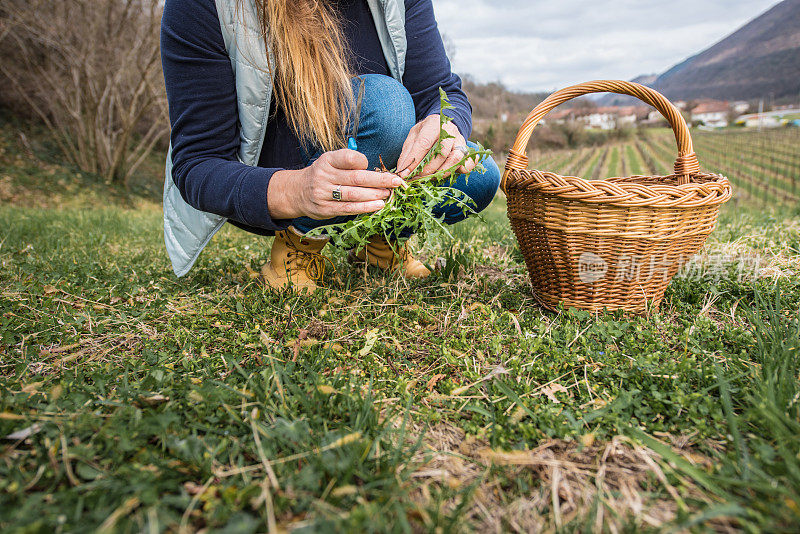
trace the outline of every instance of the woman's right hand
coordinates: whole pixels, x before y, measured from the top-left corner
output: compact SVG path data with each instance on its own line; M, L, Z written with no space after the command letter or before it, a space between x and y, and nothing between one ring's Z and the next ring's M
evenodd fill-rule
M402 179L391 173L369 171L367 157L356 151L343 149L324 153L310 166L300 170L283 170L275 172L270 181L268 188L268 209L273 219L292 219L303 216L318 220L344 215L354 215L374 212L383 208L391 190L402 184ZM334 200L333 193L335 189L341 189L341 201Z

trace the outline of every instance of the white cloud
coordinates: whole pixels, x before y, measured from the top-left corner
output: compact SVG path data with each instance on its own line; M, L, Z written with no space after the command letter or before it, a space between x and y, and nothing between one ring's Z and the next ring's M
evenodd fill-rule
M453 69L462 74L469 74L481 81L499 81L516 90L548 91L578 82L601 78L629 79L640 74L660 73L689 56L703 50L775 4L777 0L673 0L667 3L648 0L572 0L559 2L533 0L433 0L440 30L452 39L457 50Z

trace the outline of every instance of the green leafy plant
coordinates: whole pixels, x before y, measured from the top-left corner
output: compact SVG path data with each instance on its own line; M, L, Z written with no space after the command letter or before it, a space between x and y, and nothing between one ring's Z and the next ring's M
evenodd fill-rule
M491 151L479 145L476 149L466 147L464 156L454 165L423 176L422 171L428 163L442 153L442 145L445 140L454 138L443 127L453 119L445 114L445 110L453 109L444 91L440 87L440 125L439 138L423 158L414 168L405 180L404 185L394 190L383 209L373 213L361 215L343 223L332 224L314 229L309 235L328 234L336 245L347 248L363 248L372 236L382 235L390 242L405 241L414 233L423 241L431 234L442 234L452 238L443 221L444 216L436 217L433 213L434 208L455 205L461 208L467 216L476 215L472 199L452 185L458 175L458 169L470 160L476 163L474 171L485 172L481 160L491 155ZM397 173L398 169L392 169L387 172Z

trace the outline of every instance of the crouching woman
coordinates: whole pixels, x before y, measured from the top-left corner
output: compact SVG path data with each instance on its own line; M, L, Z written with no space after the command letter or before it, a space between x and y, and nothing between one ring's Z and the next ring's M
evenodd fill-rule
M453 138L445 141L441 154L425 167L423 176L460 162L471 130L471 107L447 59L430 0L166 0L162 26L162 59L172 127L164 194L165 243L177 276L186 275L211 237L228 221L243 230L262 235L275 235L269 263L262 268L263 280L270 286L314 289L319 282L320 254L329 238L306 236L311 229L382 209L391 191L403 182L396 174L375 171L381 157L387 168L413 168L437 141L439 130L439 87L445 90L454 109L447 112L454 119L446 125ZM430 274L405 245L397 246L376 235L356 258L412 278ZM500 172L490 158L482 162L487 171L456 179L453 186L471 198L478 212L490 203L499 186ZM433 213L450 225L465 218L460 208L452 205L436 207ZM358 151L345 148L349 136L354 137ZM460 172L471 171L475 162L467 162Z

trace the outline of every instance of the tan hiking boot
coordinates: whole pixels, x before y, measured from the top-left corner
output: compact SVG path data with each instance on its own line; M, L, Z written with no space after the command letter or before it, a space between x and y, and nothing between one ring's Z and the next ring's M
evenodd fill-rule
M368 262L369 264L385 270L396 270L406 278L425 278L431 274L430 270L421 262L413 257L407 241L401 245L394 243L395 251L383 236L373 236L365 247L357 252L351 251L348 256L351 262L358 263Z
M307 237L299 233L294 227L290 227L286 230L277 232L270 254L270 261L261 268L261 277L267 286L280 290L290 287L295 291L304 291L313 292L322 281L324 275L326 262L330 264L330 260L322 255L321 251L330 239L326 237Z

